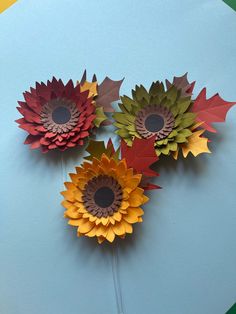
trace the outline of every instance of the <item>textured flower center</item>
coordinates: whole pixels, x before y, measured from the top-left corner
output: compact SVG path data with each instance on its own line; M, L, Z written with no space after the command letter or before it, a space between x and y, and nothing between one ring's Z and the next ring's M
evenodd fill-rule
M70 119L71 118L71 114L69 109L63 106L59 106L54 109L52 113L52 120L57 124L63 124L67 123Z
M40 115L44 128L54 133L65 133L70 131L77 125L79 118L80 113L75 103L70 100L62 98L57 98L51 100L43 106Z
M94 200L96 204L100 207L105 208L113 204L115 197L113 190L110 188L105 186L100 188L95 192L94 196Z
M171 111L167 108L163 106L159 105L150 105L138 111L135 122L135 126L136 130L142 138L149 138L155 135L157 141L166 138L170 134L173 129L174 125L174 117Z
M120 207L122 200L123 196L122 189L120 185L116 179L107 175L100 175L89 180L85 187L83 194L83 200L86 210L92 214L93 216L102 217L112 216L115 212L117 212Z
M163 127L165 123L164 119L161 115L155 114L150 114L145 120L145 125L146 129L150 132L156 132L160 131Z

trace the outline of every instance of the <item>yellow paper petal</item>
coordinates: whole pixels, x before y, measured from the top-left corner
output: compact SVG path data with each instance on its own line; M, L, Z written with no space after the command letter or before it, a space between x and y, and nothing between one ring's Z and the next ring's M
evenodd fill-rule
M105 237L107 233L107 228L101 224L101 226L100 224L97 228L96 235L97 237L101 236Z
M124 215L123 218L125 220L129 223L134 223L138 222L139 216L138 218L138 214L135 210L135 208L132 210L129 209L127 212L127 215Z
M83 197L82 199L83 195L83 194L80 190L76 189L78 190L74 191L74 196L77 201L82 202L83 202Z
M121 221L122 217L122 216L120 212L115 212L117 213L114 213L112 217L117 221Z
M143 204L143 189L139 188L137 188L131 192L130 195L129 200L128 200L131 207L137 207Z
M124 210L128 208L130 204L128 204L130 203L126 201L122 201L120 208L120 209L124 209Z
M107 173L107 171L111 168L110 164L110 160L104 153L101 158L102 164L101 166L105 173Z
M73 219L77 219L81 217L81 214L76 210L66 210L64 213L64 217L70 218Z
M131 208L130 206L129 211L131 210L136 212L134 213L137 213L138 216L142 216L144 213L143 209L139 207Z
M112 227L109 227L106 237L106 238L109 242L113 242L115 237L114 230L113 232Z
M101 236L96 239L98 239L98 243L101 244L103 241L104 243L105 238Z
M137 188L141 180L142 176L143 175L139 174L137 175L131 177L133 178L128 179L126 182L126 186L132 190L136 188L136 186Z
M69 175L72 181L75 185L77 185L78 179L78 175L73 173L69 173Z
M143 195L143 203L141 204L144 204L149 201L149 197L148 197L145 195Z
M130 193L132 190L128 188L124 188L126 189L123 189L123 195L122 199L124 200L128 200L129 198Z
M89 218L90 218L90 213L88 212L86 212L82 214L83 219L84 218L87 218L91 221Z
M114 225L115 223L115 221L111 216L108 218L110 223Z
M79 187L82 191L87 183L87 180L83 179L80 179L77 184L78 188Z
M133 231L133 229L132 224L131 226L128 222L124 221L123 220L123 224L125 228L126 233L132 233Z
M109 220L107 219L109 218L103 217L101 219L102 224L105 226L107 225Z
M91 237L92 237L96 236L97 228L97 226L94 226L87 234L86 232L86 236Z
M78 210L78 212L82 213L86 213L87 212L86 208L85 208L83 203L76 202L74 203Z
M63 191L62 190L61 195L63 195L66 200L73 202L75 201L74 194L71 190L66 190L68 191Z
M100 218L96 217L95 224L97 225L102 224L102 218Z
M65 182L64 184L67 189L73 191L77 189L76 185L71 182Z
M125 174L127 170L127 167L125 159L121 160L118 164L116 169L117 173L121 176Z
M74 220L70 219L68 222L69 225L76 226L78 227L80 223L80 222L79 218L78 220Z
M86 233L90 231L94 226L94 223L93 223L88 220L83 220L83 221L84 222L80 223L79 228L79 232L82 233ZM80 220L82 221L82 219Z
M65 200L61 202L61 204L64 208L68 209L72 209L76 206L72 205L74 204L68 201Z
M113 225L112 228L115 234L120 235L124 234L126 231L126 230L122 222L118 223L115 223L114 227Z

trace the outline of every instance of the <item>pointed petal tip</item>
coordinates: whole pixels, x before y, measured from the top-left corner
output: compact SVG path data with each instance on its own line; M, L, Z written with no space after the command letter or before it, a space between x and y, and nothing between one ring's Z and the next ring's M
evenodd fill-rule
M97 78L95 73L92 78L92 82L97 82Z
M81 83L82 84L86 81L87 77L87 70L85 69L82 76L80 84Z

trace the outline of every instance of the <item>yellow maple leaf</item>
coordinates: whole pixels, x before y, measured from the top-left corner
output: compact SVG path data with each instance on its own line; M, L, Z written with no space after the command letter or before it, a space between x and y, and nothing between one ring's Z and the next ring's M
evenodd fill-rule
M203 153L211 153L208 147L207 142L208 144L208 139L200 136L204 133L205 130L199 130L194 132L193 132L191 136L188 137L188 142L184 144L181 145L182 151L184 157L185 159L190 152L195 156L195 157L200 154Z
M89 92L88 98L89 97L93 97L97 96L97 82L89 82L85 80L83 83L78 82L80 81L76 82L79 84L80 83L81 85L81 91L83 92L88 90Z

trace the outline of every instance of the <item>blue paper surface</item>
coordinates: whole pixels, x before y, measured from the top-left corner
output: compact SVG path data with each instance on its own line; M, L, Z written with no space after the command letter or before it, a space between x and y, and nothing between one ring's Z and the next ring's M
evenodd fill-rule
M144 223L137 227L133 237L118 247L118 277L123 305L121 310L117 307L112 269L112 250L107 246L99 246L88 239L76 239L76 231L64 220L60 194L67 172L71 172L81 161L80 150L65 153L62 161L60 151L44 156L38 151L31 151L23 143L26 133L18 128L14 120L20 117L16 109L16 100L22 100L22 93L37 81L45 81L53 76L67 80L80 78L85 67L91 76L95 73L100 81L107 75L116 80L126 77L121 89L121 94L129 94L134 85L140 83L149 86L152 81L184 74L187 70L191 80L196 80L195 95L202 87L207 86L209 96L218 91L225 100L236 100L236 13L221 1L165 0L90 1L86 0L76 1L55 0L45 1L21 0L0 16L0 174L1 185L0 197L0 314L115 314L122 310L126 314L222 314L235 302L236 280L236 242L235 238L236 222L236 157L235 135L236 131L236 108L232 108L228 115L226 124L218 126L219 134L214 137L210 146L212 154L189 159L184 162L160 161L159 171L161 175L156 183L162 186L162 190L148 192L152 199L145 206ZM112 136L111 127L108 133L99 132L98 138Z

